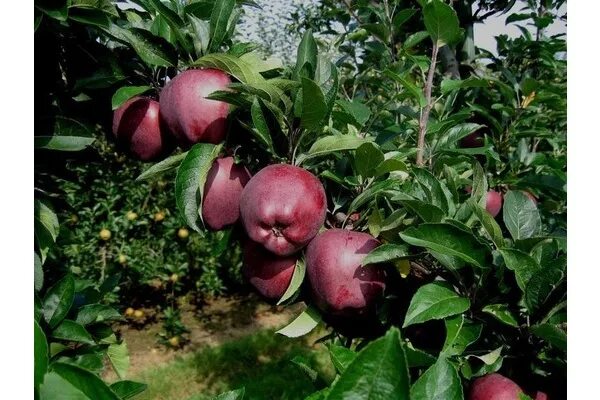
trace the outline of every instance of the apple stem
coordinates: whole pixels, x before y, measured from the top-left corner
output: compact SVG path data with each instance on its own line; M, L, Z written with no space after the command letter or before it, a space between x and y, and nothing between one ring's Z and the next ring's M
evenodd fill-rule
M434 42L433 45L431 58L431 62L428 73L426 84L424 88L424 93L426 100L426 105L422 110L419 122L419 131L417 149L417 153L416 164L419 166L424 166L424 160L425 136L427 130L427 126L430 112L432 107L431 95L434 75L438 51L439 50L437 42Z

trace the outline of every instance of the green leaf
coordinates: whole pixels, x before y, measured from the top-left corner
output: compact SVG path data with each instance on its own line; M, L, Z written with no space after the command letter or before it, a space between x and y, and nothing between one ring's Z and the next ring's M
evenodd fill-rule
M52 337L56 339L64 340L68 341L79 342L89 344L95 344L95 343L91 336L83 326L73 321L65 319L52 331Z
M261 81L267 82L257 71L253 70L251 66L248 63L233 55L224 53L218 53L216 54L209 54L205 55L194 62L193 65L198 67L213 68L221 70L234 77L242 83L253 83Z
M165 173L173 170L177 168L186 157L189 152L184 152L179 154L173 155L153 165L147 169L141 174L136 178L136 181L140 181L153 179Z
M222 43L225 38L227 31L229 19L235 6L235 0L217 0L213 8L210 19L210 29L211 39L209 47L211 51L216 51Z
M525 302L530 312L532 313L538 310L548 301L550 297L565 279L565 271L563 267L559 265L551 265L541 268L533 274L527 283L525 289Z
M365 178L373 176L377 167L384 161L384 155L377 144L370 142L365 142L356 149L355 156L355 167L358 174Z
M393 197L392 200L400 202L403 206L417 215L425 222L441 222L445 215L443 211L438 207L432 204L427 203L420 200L406 198L409 197L403 194L398 196Z
M474 162L473 167L473 181L471 194L471 198L479 205L485 209L487 202L488 184L485 173L482 166L478 162Z
M55 372L51 371L46 374L43 382L40 387L39 394L39 398L45 400L62 400L66 399L71 400L93 400Z
M43 286L44 276L41 259L40 258L37 253L34 252L34 289L36 292L40 291Z
M65 0L61 0L53 2L46 2L38 4L42 2L37 1L34 3L36 8L40 10L50 17L60 21L66 21L68 17L69 7L69 2Z
M507 268L514 271L517 283L520 289L524 292L528 282L534 274L541 270L541 268L537 261L527 254L519 250L510 248L503 248L498 250L503 258Z
M159 14L154 17L154 18L150 27L150 31L155 35L163 38L169 42L169 43L176 44L176 40L172 29L166 19L166 18Z
M470 77L463 80L457 79L453 79L445 78L441 83L441 90L443 94L447 94L453 91L465 88L471 88L488 87L488 81L482 78Z
M367 266L371 264L384 263L397 260L411 258L412 256L409 252L407 246L397 244L387 243L379 246L374 249L363 258L361 265L363 266Z
M411 388L410 394L412 399L443 400L464 400L461 381L458 372L452 363L446 357L440 357L436 362L421 375Z
M112 98L112 109L115 110L118 108L128 100L153 88L149 86L126 86L118 89L115 93Z
M376 204L372 211L368 219L368 226L369 232L373 237L377 238L381 231L381 226L383 221L383 217L382 217L379 209Z
M406 78L390 70L386 70L383 74L400 83L405 90L415 99L420 107L426 107L427 101L424 95L422 90L416 86Z
M67 363L55 362L52 366L52 372L62 379L54 380L50 383L51 387L45 388L46 380L40 391L42 399L63 399L67 398L72 399L82 399L120 400L118 396L95 374L79 367ZM87 397L63 397L68 393L78 391L82 393ZM69 387L65 387L65 385L59 382L67 382ZM53 394L50 395L44 395L46 391Z
M322 122L328 112L328 108L325 99L324 95L317 83L310 79L302 77L302 104L301 127L308 130L317 130L322 127Z
M403 327L432 320L442 319L453 315L460 314L466 311L470 308L470 303L469 299L461 297L453 291L438 283L431 283L420 287L412 298L404 320Z
M297 53L296 65L294 71L293 77L297 80L302 77L313 78L317 63L317 56L318 52L317 45L312 33L312 29L307 29L304 33L298 48ZM301 76L301 72L307 68L306 66L309 66L308 72L310 71L309 75L305 76Z
M518 322L513 313L506 304L493 304L483 307L482 311L487 313L493 316L494 318L503 323L510 326L517 327L519 326Z
M368 344L347 367L340 377L335 381L326 399L331 400L365 400L388 399L409 400L409 379L407 363L398 328L392 328L382 337Z
M53 132L49 135L40 135L34 136L34 145L36 149L42 149L64 151L79 151L91 145L95 140L92 132L89 127L74 119L62 116L56 116L54 121Z
M350 349L339 345L332 344L328 346L328 347L331 360L336 370L339 374L343 373L346 369L356 357L357 353Z
M561 329L557 326L547 323L533 326L530 329L531 333L541 339L547 342L551 345L561 350L566 351L567 349L567 336L566 332Z
M379 23L371 23L367 24L364 24L360 26L371 33L376 37L382 41L386 42L389 41L390 32L387 26L383 24Z
M405 50L409 50L417 45L430 36L428 32L426 31L419 31L417 32L412 34L408 36L403 45L403 49Z
M440 183L435 176L425 169L421 168L416 168L411 171L415 177L417 182L423 187L427 189L426 192L430 192L430 200L432 204L438 207L446 214L449 208L448 201L445 195Z
M336 104L340 106L343 111L350 116L357 126L362 126L369 120L371 113L370 108L354 99L352 102L344 100L337 100Z
M269 129L263 110L263 103L261 99L257 96L255 96L251 108L251 115L253 124L255 129L252 129L252 131L259 141L265 146L273 153L275 152L273 146L271 135Z
M458 16L452 7L444 3L440 0L432 0L423 7L424 24L433 42L437 43L438 47L445 45L450 45L456 43L461 37L461 31Z
M209 46L210 38L210 26L209 22L201 19L191 14L188 14L187 17L189 19L194 38L193 43L195 49L198 56L204 55L207 51Z
M212 400L243 400L245 392L245 388L243 388L235 390L226 392L219 395L213 398Z
M390 179L388 179L377 183L371 186L356 197L349 206L348 213L349 214L355 211L360 207L365 204L366 204L378 196L386 194L386 190L398 185L397 181Z
M251 51L240 56L240 59L244 61L250 65L254 70L261 73L278 69L282 69L283 67L281 59L272 57L265 59L263 57L259 52L255 51Z
M321 321L321 317L317 310L309 306L309 307L304 311L296 318L289 324L283 328L277 331L276 333L289 337L293 338L302 336L308 333L314 329L319 323Z
M127 343L123 342L119 344L114 343L109 345L107 349L107 356L115 372L121 379L125 377L130 365L130 361L128 349L126 344Z
M466 319L464 315L460 315L445 320L446 333L446 337L442 352L446 357L462 355L467 347L478 340L482 331L482 325L478 324Z
M118 320L122 318L119 312L112 307L102 304L89 304L80 308L77 314L76 322L84 326L94 323L107 321Z
M375 169L374 176L378 177L387 173L395 171L399 171L408 172L408 168L404 162L398 159L394 158L388 158L381 162Z
M49 250L54 244L59 233L59 224L58 219L49 202L42 200L34 199L34 232L36 241L40 251L41 259L41 263L45 262L46 256Z
M123 380L114 383L110 385L111 390L115 392L120 398L124 400L129 399L143 392L147 389L147 384L127 380Z
M408 8L400 10L393 18L392 22L395 32L399 32L402 25L408 21L417 11L416 9Z
M71 8L69 12L69 20L77 21L78 22L89 25L103 28L107 28L110 24L110 20L107 15L103 12L99 10L90 8Z
M319 139L314 142L308 152L298 157L297 166L303 161L310 158L340 151L354 150L364 143L372 139L369 139L351 135L334 135L330 136L326 136Z
M305 263L303 259L299 258L296 263L295 267L290 283L288 287L280 299L277 303L278 306L283 303L292 297L299 289L301 285L304 280L306 270Z
M514 240L520 240L538 236L541 232L541 220L539 212L534 202L526 195L520 191L508 191L504 197L503 214L503 219L506 226Z
M192 46L187 37L182 33L182 29L184 25L183 21L176 12L172 10L164 4L163 4L161 0L147 0L152 3L152 5L159 13L158 17L162 17L168 25L171 31L177 40L185 50L189 53L193 50Z
M48 290L42 302L42 313L45 320L51 328L56 327L63 319L67 314L71 307L74 297L74 289L75 283L72 275L68 274Z
M188 152L178 169L175 181L175 193L177 206L184 221L193 229L199 232L202 231L197 221L201 220L202 200L204 188L208 173L215 159L217 158L222 147L222 144L217 145L206 143L197 143Z
M111 24L109 28L105 31L117 39L130 45L144 62L152 66L171 67L177 65L177 53L172 45L163 38L154 35L150 32L146 30L137 28L132 28L128 29L122 28L115 24Z
M37 321L34 321L34 387L36 391L43 380L48 368L49 357L48 354L48 346L45 335Z
M503 362L503 358L501 354L503 348L502 346L486 354L480 355L468 354L470 355L465 356L467 362L463 363L461 368L461 372L466 379L470 379L498 371L501 367ZM474 359L477 360L475 365L470 361Z
M463 123L454 126L447 130L440 139L436 142L434 147L434 151L439 149L448 148L454 148L458 145L460 140L469 135L483 128L484 126L479 124L471 123Z
M315 80L325 95L325 98L328 110L328 114L330 113L334 105L338 93L339 85L338 71L336 66L328 57L319 55L317 59L317 68L315 74Z
M476 266L480 268L487 268L487 261L488 249L479 242L471 233L464 231L453 225L446 223L426 223L416 227L411 227L400 234L401 238L406 242L412 245L426 248L432 251L448 255L457 257L468 263Z
M406 343L404 347L409 368L420 367L428 367L434 364L436 360L435 357L419 349L414 348L410 343Z
M471 200L468 201L474 213L491 239L498 248L504 247L504 240L501 228L492 216L482 207Z

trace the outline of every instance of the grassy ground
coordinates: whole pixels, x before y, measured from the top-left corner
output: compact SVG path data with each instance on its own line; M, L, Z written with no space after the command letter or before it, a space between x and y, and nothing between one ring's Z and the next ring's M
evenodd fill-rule
M202 400L211 399L213 395L229 390L245 387L246 391L245 399L268 400L289 400L302 399L317 388L322 386L323 382L314 382L290 360L299 357L304 359L308 365L319 371L321 376L331 379L333 372L326 350L323 345L310 345L311 342L301 339L289 339L268 330L263 331L213 347L208 347L178 358L166 365L153 369L149 366L134 379L148 383L148 390L135 399L144 400Z

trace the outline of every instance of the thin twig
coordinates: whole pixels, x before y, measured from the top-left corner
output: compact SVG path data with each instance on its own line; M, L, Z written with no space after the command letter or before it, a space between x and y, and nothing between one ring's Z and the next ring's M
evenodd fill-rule
M434 42L432 50L431 63L428 73L427 80L424 90L426 100L426 104L421 115L419 122L419 130L417 156L416 162L418 166L423 166L424 162L424 158L425 136L430 112L432 107L431 94L433 83L433 79L436 65L438 50L438 46L437 42Z

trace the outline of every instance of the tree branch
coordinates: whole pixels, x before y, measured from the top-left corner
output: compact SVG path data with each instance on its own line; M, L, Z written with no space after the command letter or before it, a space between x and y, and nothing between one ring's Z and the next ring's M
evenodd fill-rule
M437 60L438 50L439 50L437 42L433 43L430 67L428 73L426 84L424 89L424 93L426 100L426 104L421 114L419 125L419 132L417 148L417 157L416 162L418 166L423 166L424 161L425 136L427 129L427 124L432 106L431 95L433 83L433 79Z

